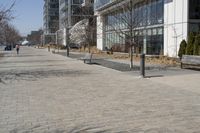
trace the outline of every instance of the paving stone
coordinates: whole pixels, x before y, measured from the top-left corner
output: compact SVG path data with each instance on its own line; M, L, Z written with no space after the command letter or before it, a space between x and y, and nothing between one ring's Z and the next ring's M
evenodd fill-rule
M0 60L0 74L1 78L6 84L0 83L0 133L98 133L98 132L113 133L125 132L138 133L198 133L200 130L200 85L197 81L200 81L200 75L199 71L183 70L176 69L163 72L164 77L146 78L140 78L132 72L124 72L96 65L89 65L85 64L81 61L59 55L49 53L41 49L36 49L28 47L22 47L21 51L19 56L7 52L5 57ZM168 72L171 74L166 74Z

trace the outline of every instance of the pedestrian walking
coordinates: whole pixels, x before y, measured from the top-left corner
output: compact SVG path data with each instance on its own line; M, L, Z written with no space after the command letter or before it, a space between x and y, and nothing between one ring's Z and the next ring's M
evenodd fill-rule
M20 45L18 44L17 43L16 48L17 54L19 54Z

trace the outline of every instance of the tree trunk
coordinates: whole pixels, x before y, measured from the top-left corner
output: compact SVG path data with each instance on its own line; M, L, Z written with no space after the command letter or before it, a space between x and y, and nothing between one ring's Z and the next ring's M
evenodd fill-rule
M88 52L91 53L90 42L88 44Z
M131 47L130 47L131 49L130 49L130 69L132 70L133 69L133 45L131 44ZM132 42L131 42L132 43Z
M65 36L66 40L65 38L66 43L66 47L67 51L66 50L67 54L66 52L68 58L69 56L69 28L65 28L65 30L66 36L65 34L66 38Z

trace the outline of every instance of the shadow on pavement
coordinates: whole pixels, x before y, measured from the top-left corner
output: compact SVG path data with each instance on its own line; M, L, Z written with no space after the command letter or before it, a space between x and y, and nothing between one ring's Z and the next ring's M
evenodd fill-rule
M39 56L37 57L46 56L44 55L20 55L20 54L16 56L6 54L3 56L8 57L13 57L11 58L18 57L16 58L21 57L36 57Z
M153 76L149 75L144 77L145 78L153 78L160 77L164 77L164 75L151 75Z
M100 127L76 127L72 129L67 133L90 133L88 132L95 133L108 133L111 131L108 129L100 129Z
M196 71L200 71L200 68L183 68L186 69Z

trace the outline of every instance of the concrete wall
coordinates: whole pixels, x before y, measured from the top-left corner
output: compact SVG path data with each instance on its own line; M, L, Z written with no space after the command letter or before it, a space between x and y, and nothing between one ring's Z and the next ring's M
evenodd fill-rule
M165 0L164 9L164 55L172 57L177 57L180 44L180 43L183 39L187 39L188 29L188 0Z

